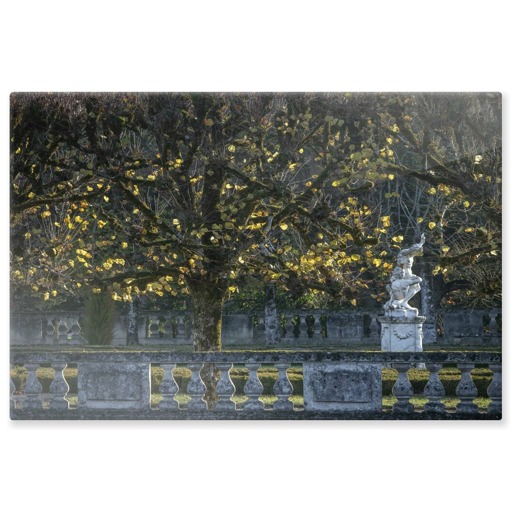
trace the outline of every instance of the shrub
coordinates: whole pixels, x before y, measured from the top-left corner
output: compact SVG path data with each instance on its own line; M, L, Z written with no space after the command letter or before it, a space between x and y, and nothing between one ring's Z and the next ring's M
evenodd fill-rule
M91 294L86 301L84 316L82 323L82 335L90 344L97 345L110 345L112 342L114 329L115 315L115 304L109 293L104 292L97 294Z

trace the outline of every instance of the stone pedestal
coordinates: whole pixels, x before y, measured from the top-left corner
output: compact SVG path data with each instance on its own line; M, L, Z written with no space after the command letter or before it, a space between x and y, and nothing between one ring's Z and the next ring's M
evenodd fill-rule
M381 327L381 350L389 352L422 352L423 348L422 344L423 340L423 324L427 317L420 316L409 316L404 312L399 311L395 312L389 312L384 316L378 317Z

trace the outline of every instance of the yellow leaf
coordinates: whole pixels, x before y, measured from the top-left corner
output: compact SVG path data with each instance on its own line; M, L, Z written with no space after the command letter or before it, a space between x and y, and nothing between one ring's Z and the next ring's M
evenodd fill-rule
M465 208L469 208L470 206L470 205L469 201L464 201L463 205L464 205Z
M278 226L284 231L288 229L288 225L285 223L283 223Z
M418 217L417 220L418 224L419 223L423 222L424 218L422 217Z
M436 189L433 187L432 187L428 189L427 192L428 193L432 195L436 194Z
M381 259L376 258L373 260L373 264L377 267L379 267L381 265L382 261Z
M237 150L236 149L234 145L229 145L227 149L228 149L229 152L233 153Z
M430 230L435 229L433 228L437 225L436 224L435 222L429 222L428 226Z
M394 175L392 174L388 174L388 179L390 180L394 180Z
M444 253L448 252L451 249L447 246L442 246L442 248L441 248Z
M128 243L126 242L122 242L121 247L122 245L123 250L124 249L128 248Z
M232 292L232 293L237 291L237 287L235 286L231 286L227 289L231 292Z

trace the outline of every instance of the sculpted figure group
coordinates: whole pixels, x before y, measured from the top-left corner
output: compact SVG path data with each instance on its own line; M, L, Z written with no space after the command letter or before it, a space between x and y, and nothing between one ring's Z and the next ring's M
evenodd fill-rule
M421 289L420 284L422 280L419 276L413 275L412 268L414 257L423 255L423 246L425 242L425 235L422 233L420 242L400 251L397 257L397 265L392 274L391 279L391 283L386 287L390 294L390 299L384 306L385 312L396 311L412 312L418 315L418 310L408 305L408 301Z

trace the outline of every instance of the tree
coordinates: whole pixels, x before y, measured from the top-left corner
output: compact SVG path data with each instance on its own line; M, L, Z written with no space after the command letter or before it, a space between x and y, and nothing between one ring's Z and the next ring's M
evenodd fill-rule
M395 153L394 160L388 163L388 170L396 176L396 189L386 193L389 203L386 210L392 214L394 230L383 236L391 237L400 234L409 238L418 237L421 230L427 233L427 249L423 264L427 266L424 277L435 276L431 285L435 306L450 304L478 306L501 306L501 178L502 156L501 123L501 98L500 94L476 93L472 94L422 94L398 96L389 106L390 118L389 140Z
M33 266L21 255L20 267L40 268L54 278L32 286L45 289L45 298L57 290L47 290L64 279L68 288L89 284L95 292L112 285L114 299L129 300L140 293L177 293L177 289L190 293L194 317L194 346L196 350L220 349L221 307L226 296L235 290L238 276L253 273L270 282L280 280L292 291L309 287L331 291L341 272L360 258L351 249L376 240L364 234L363 222L338 203L339 193L359 161L374 162L374 151L358 152L362 132L373 137L373 127L354 128L360 124L361 100L355 101L346 96L240 94L236 95L129 95L63 97L63 106L53 96L49 106L47 97L13 98L12 176L13 188L13 232L25 248L28 240L37 247L32 256ZM46 116L44 124L33 126L27 113L27 105ZM56 236L33 227L34 214L49 224ZM36 158L40 173L33 173L31 158ZM304 266L315 273L304 282ZM358 201L349 197L351 210ZM287 240L300 245L292 249ZM38 160L39 151L48 156Z

